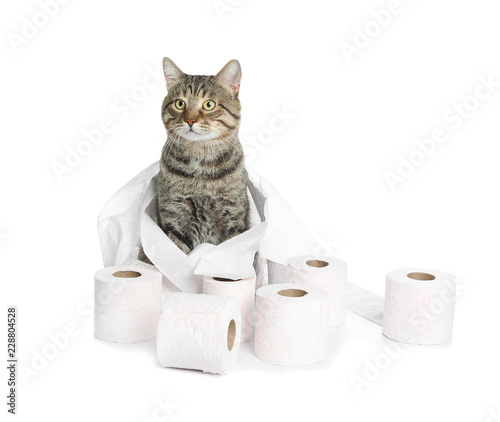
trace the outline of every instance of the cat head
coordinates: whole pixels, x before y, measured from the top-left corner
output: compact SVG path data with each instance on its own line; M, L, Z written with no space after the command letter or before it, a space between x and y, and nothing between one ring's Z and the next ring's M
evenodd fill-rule
M168 94L163 102L162 111L162 118L169 135L188 142L196 142L221 140L233 135L237 135L239 126L241 106L238 98L241 75L241 68L238 60L232 60L215 76L196 76L184 74L170 58L163 58L163 67L167 85Z

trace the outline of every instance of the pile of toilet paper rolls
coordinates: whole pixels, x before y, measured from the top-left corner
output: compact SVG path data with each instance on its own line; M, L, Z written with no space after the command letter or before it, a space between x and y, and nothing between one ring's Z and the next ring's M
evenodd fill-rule
M162 293L162 273L153 267L129 266L104 268L95 274L95 338L120 344L148 341L156 338L158 358L162 366L197 370L224 375L234 367L241 342L250 340L254 331L254 354L261 360L275 365L294 366L314 364L323 361L327 355L329 328L344 324L346 311L347 269L345 262L331 257L300 256L289 259L287 265L268 261L268 284L256 290L256 278L231 279L218 277L203 276L203 293L170 293L164 297ZM350 310L379 324L379 319L372 316L383 313L383 334L389 339L410 344L441 344L451 341L456 293L456 278L451 274L433 270L414 268L403 268L386 274L386 298L370 302L370 293L359 287L358 303L350 303Z

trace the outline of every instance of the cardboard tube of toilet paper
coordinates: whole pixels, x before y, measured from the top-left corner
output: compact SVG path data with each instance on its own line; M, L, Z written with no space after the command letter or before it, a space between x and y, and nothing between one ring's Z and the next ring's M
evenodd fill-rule
M94 331L95 337L101 340L122 343L131 343L147 341L155 338L161 308L162 292L162 274L157 270L136 266L105 267L95 273L94 296Z
M157 343L157 353L161 366L189 369L193 369L216 374L225 374L234 367L240 344L241 328L241 313L237 300L232 297L199 294L179 293L168 294L164 303L158 326Z
M330 310L329 297L326 291L303 284L287 283L289 284L275 284L262 287L256 293L255 353L258 358L266 362L278 365L291 366L299 366L317 363L325 359L327 348L329 312Z
M297 256L289 259L287 266L272 262L268 263L269 279L269 284L284 283L304 283L313 287L320 288L328 292L331 306L329 326L334 327L339 326L345 323L346 311L347 271L347 266L345 262L336 258L321 256Z
M203 276L203 293L210 295L218 295L236 298L240 307L241 313L241 342L245 342L251 340L253 325L253 315L255 298L256 282L256 277L236 280L219 277L213 277Z
M386 274L386 289L384 309L383 334L389 338L403 343L429 345L443 344L451 341L452 336L456 291L456 277L451 274L434 270L414 268L402 268Z

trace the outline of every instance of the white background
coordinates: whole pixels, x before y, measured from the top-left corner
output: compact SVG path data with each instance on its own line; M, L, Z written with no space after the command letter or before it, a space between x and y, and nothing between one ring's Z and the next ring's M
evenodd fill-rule
M480 92L481 100L471 98L482 78L500 81L500 5L495 0L402 0L385 28L373 23L374 13L388 8L389 1L308 1L220 0L231 9L219 15L212 1L69 1L45 21L38 1L4 2L0 13L2 64L0 68L2 208L0 222L0 251L2 258L2 314L10 304L18 306L20 362L27 368L18 396L18 420L129 421L154 420L156 400L170 401L175 408L168 420L276 420L497 421L500 402L498 329L500 285L497 265L500 240L498 187L500 85ZM327 362L305 368L280 368L263 363L253 355L251 344L243 344L236 369L226 377L159 367L153 343L118 346L93 339L91 309L94 272L102 266L95 222L102 204L122 185L159 157L165 133L159 116L166 85L146 78L149 69L157 70L164 55L170 57L188 74L214 74L231 58L239 59L244 70L240 96L244 114L240 134L247 150L248 164L271 181L329 253L348 261L350 280L382 295L385 273L401 266L421 266L456 273L460 284L453 344L441 347L405 347L358 392L352 383L353 374L361 377L369 365L383 362L387 348L396 344L382 337L379 327L349 313L346 326L332 331L331 352ZM442 128L448 136L392 191L384 173L398 171L399 157L408 158L417 148L414 140L428 138L435 128ZM97 129L102 119L111 121L112 129L78 164L59 177L54 170L55 163L66 165L68 147L75 149L85 137L84 132ZM342 43L353 45L357 27L373 35L349 58L342 51ZM296 116L274 133L268 131L277 109ZM459 126L452 107L465 102L471 111ZM36 32L19 41L34 19ZM124 108L123 95L133 95L133 104ZM59 334L68 328L73 336Z

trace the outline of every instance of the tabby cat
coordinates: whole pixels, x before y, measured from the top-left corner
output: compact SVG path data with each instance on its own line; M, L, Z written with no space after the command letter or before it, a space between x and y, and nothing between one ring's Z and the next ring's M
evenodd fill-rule
M202 243L218 244L249 229L249 206L245 173L243 149L238 138L241 108L238 96L241 77L241 68L238 60L231 60L216 76L196 76L184 74L170 59L164 57L163 64L168 93L162 105L162 119L167 130L167 140L162 151L158 181L158 224L171 240L186 254ZM140 260L149 261L142 250Z

